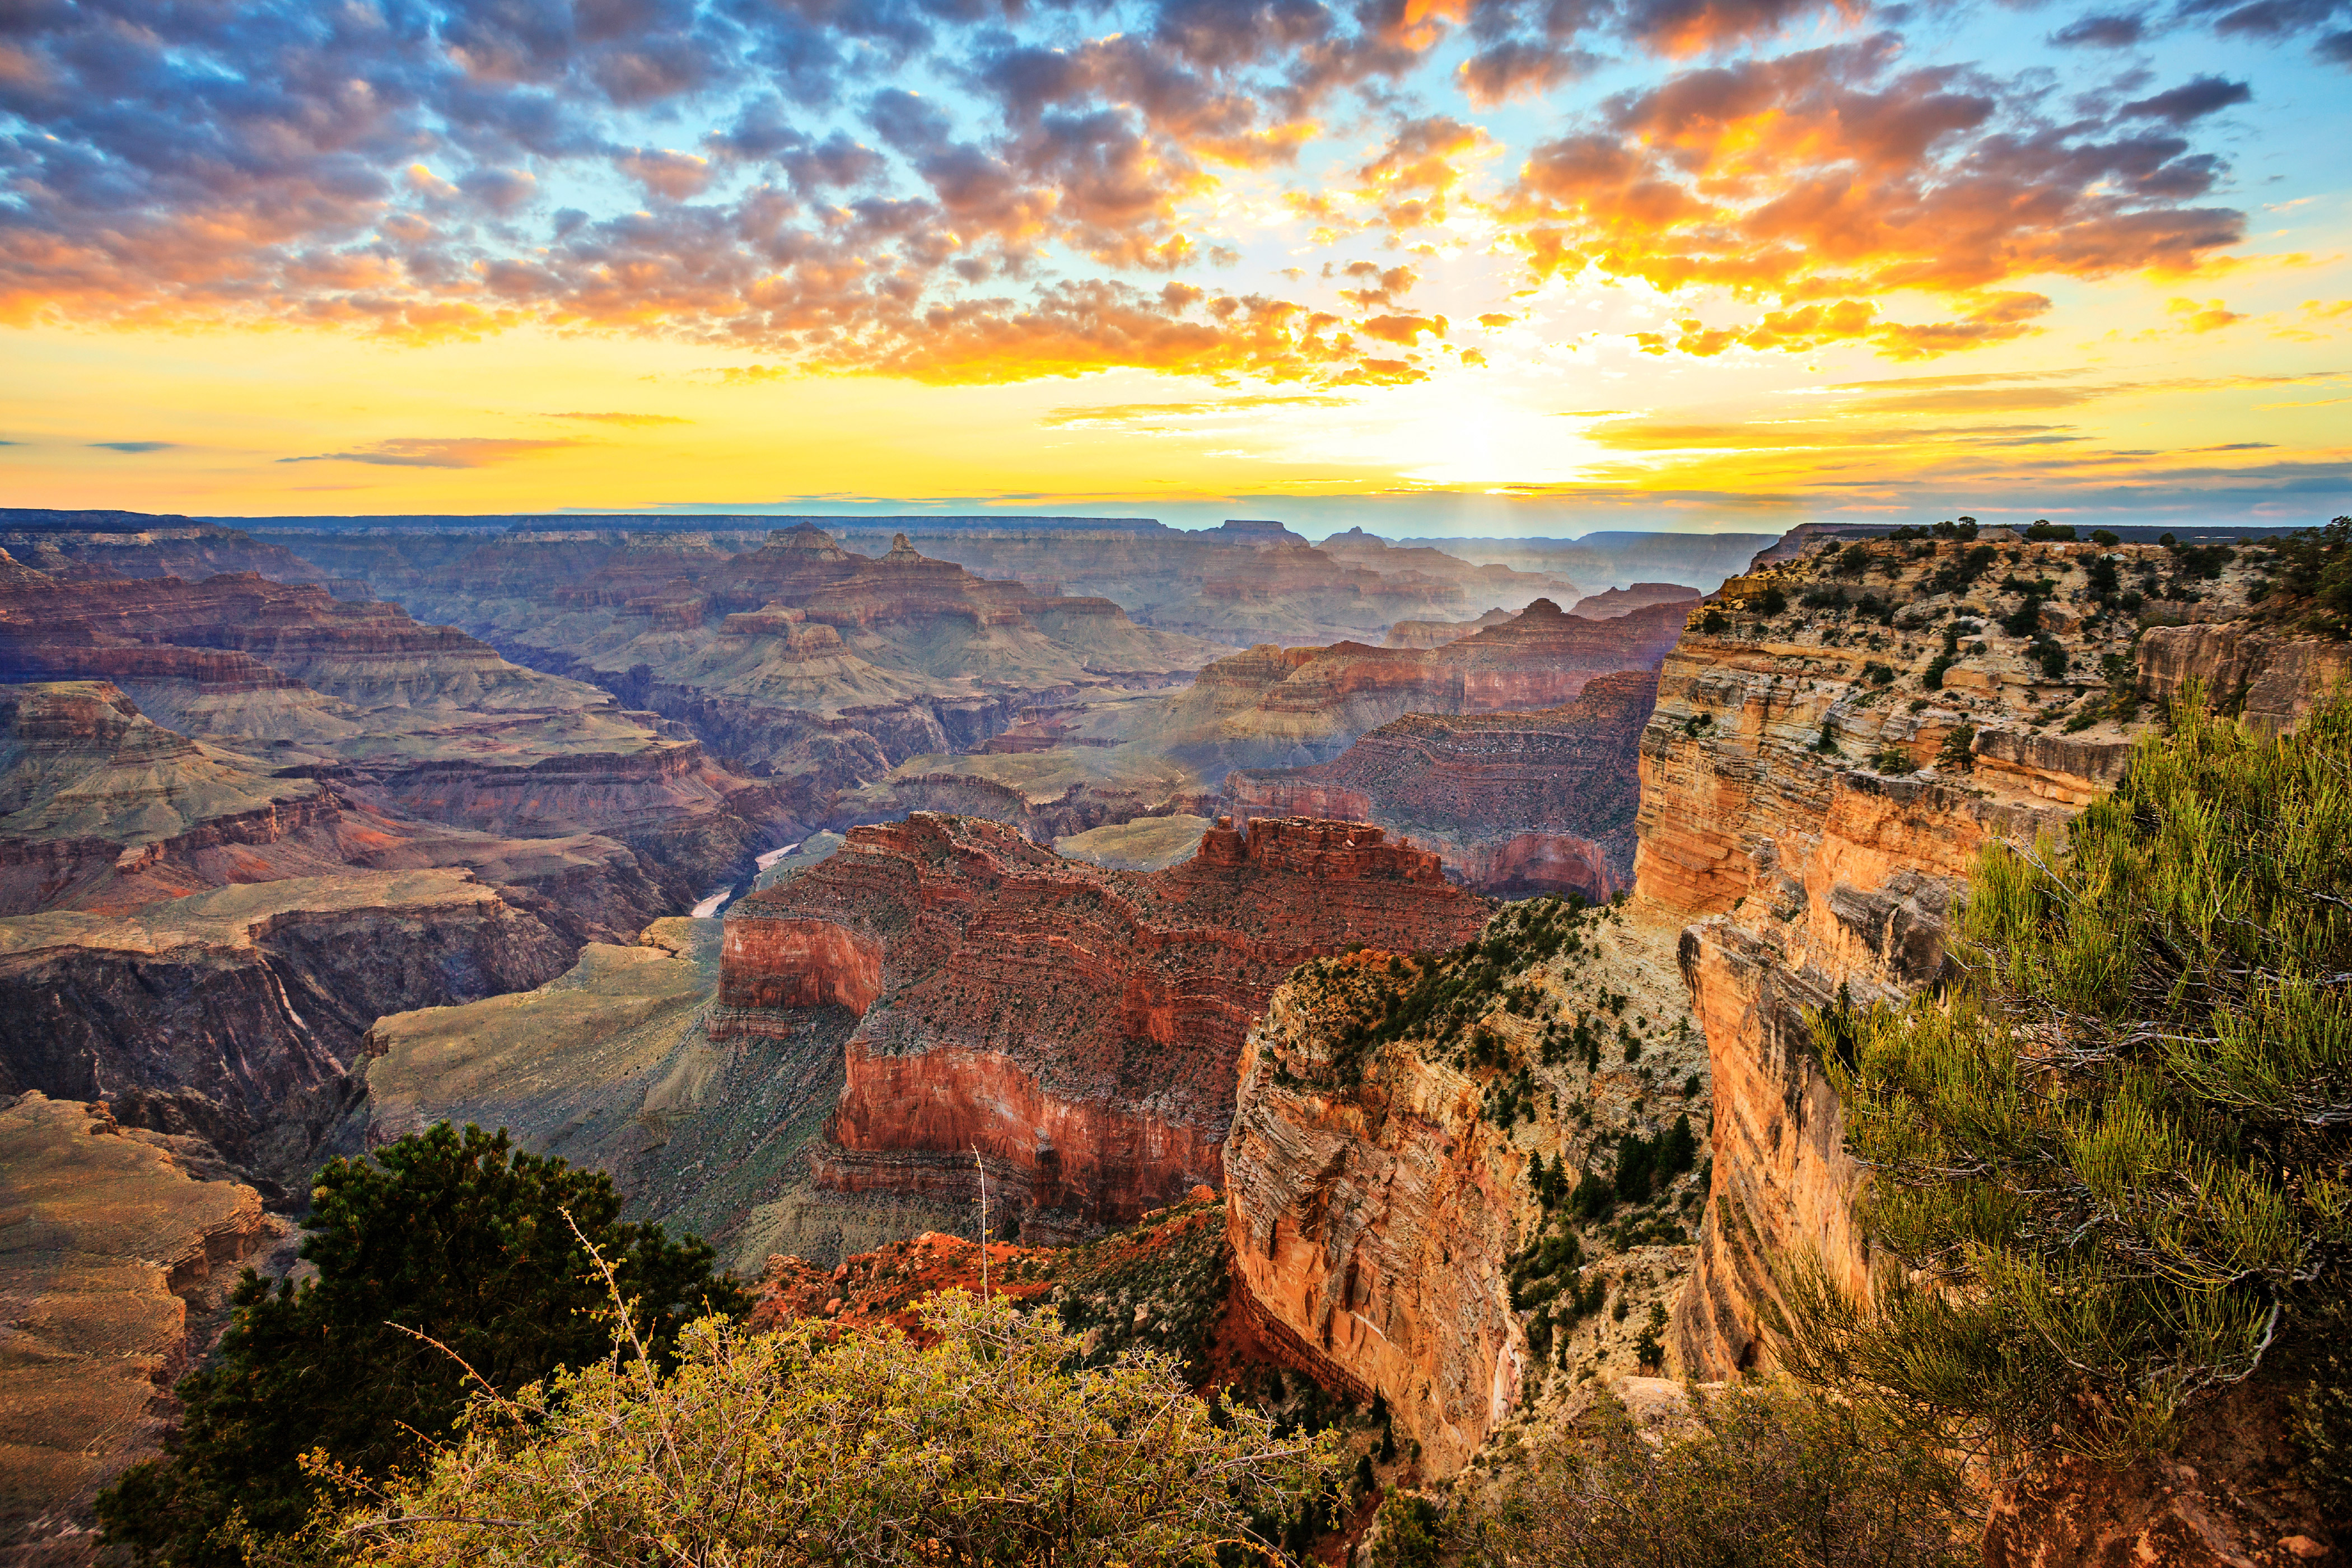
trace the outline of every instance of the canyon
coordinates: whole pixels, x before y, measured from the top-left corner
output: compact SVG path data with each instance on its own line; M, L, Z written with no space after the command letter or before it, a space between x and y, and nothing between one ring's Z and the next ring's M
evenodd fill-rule
M2167 546L1825 532L1789 546L1635 537L1458 555L1445 541L1305 540L1266 522L1165 542L1139 519L734 520L635 530L556 517L415 528L263 530L107 513L0 534L0 1179L39 1187L23 1237L0 1213L0 1289L51 1337L14 1363L82 1457L68 1465L21 1423L0 1433L11 1528L69 1553L90 1490L169 1419L163 1385L203 1349L220 1276L270 1251L315 1164L449 1119L511 1127L522 1145L612 1173L634 1216L698 1232L761 1289L761 1313L907 1324L921 1292L969 1279L980 1240L1023 1299L1055 1302L1102 1353L1146 1342L1281 1408L1387 1426L1378 1483L1441 1491L1570 1422L1628 1373L1716 1381L1771 1372L1777 1265L1814 1256L1859 1292L1874 1269L1809 1010L1914 996L1939 976L1956 898L1979 848L2052 834L2115 783L2163 703L2195 681L2265 733L2293 727L2352 665L2344 644L2250 620L2251 563L2196 575ZM2179 1554L2192 1523L2230 1545L2185 1561L2282 1562L2242 1502L2252 1436L2178 1474L2098 1483L2057 1466L1995 1500L1994 1561L2069 1568L2111 1548ZM73 1389L100 1286L136 1300L106 1375ZM2094 585L2099 561L2142 588L2142 614ZM117 1204L162 1239L103 1231ZM2231 1405L2220 1426L2259 1436L2263 1413ZM1738 552L1706 600L1683 586Z
M1568 704L1533 710L1463 714L1412 712L1368 731L1334 760L1301 768L1236 770L1226 778L1226 795L1236 821L1260 816L1310 816L1370 821L1433 848L1473 889L1507 899L1559 891L1601 903L1632 883L1640 741L1655 701L1656 679L1642 670L1595 676Z
M845 1085L813 1160L820 1184L841 1191L915 1193L961 1203L977 1194L979 1153L1006 1220L1032 1238L1078 1236L1218 1181L1243 1036L1284 974L1307 957L1356 943L1415 948L1449 945L1484 923L1486 902L1444 880L1436 858L1360 824L1268 820L1208 828L1192 858L1160 872L1122 872L1064 859L986 820L917 814L901 824L852 828L842 849L807 873L740 900L730 914L712 1037L798 1033L811 1011L843 1010L859 1019L845 1047Z

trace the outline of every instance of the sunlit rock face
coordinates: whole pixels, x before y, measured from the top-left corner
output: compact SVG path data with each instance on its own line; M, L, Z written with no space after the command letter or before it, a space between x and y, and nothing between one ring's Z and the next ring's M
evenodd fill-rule
M1410 714L1380 726L1331 762L1297 769L1235 770L1225 784L1237 816L1318 816L1370 820L1438 850L1452 873L1473 888L1504 898L1558 892L1601 902L1631 883L1641 735L1655 700L1655 678L1644 670L1630 670L1595 677L1567 704L1538 710L1459 715Z
M974 1194L976 1151L1002 1187L994 1197L1034 1235L1061 1235L1137 1215L1203 1183L1218 1184L1243 1037L1285 973L1305 958L1358 943L1413 948L1449 945L1479 927L1486 901L1445 881L1435 855L1392 842L1375 826L1337 822L1273 821L1210 827L1192 858L1160 872L1120 871L1059 858L997 823L919 813L901 824L854 828L844 849L808 873L740 901L730 910L715 1037L800 1029L802 1008L832 1004L864 1014L846 1047L847 1082L816 1160L821 1179L840 1190Z

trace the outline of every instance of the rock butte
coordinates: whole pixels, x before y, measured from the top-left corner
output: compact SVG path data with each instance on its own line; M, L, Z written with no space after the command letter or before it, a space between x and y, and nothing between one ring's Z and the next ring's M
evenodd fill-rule
M740 900L730 912L713 1037L803 1028L799 1009L838 1005L864 1015L846 1047L847 1081L815 1161L821 1181L844 1191L896 1190L961 1197L976 1191L972 1150L986 1155L1000 1201L1030 1237L1067 1236L1132 1217L1220 1177L1219 1150L1232 1120L1236 1064L1244 1031L1286 973L1307 957L1355 944L1409 949L1452 946L1484 922L1485 900L1445 883L1435 855L1394 842L1369 824L1269 820L1209 828L1193 858L1161 872L1124 872L1062 859L993 822L917 814L902 824L853 828L843 849L804 875Z
M1566 705L1533 711L1452 716L1413 713L1370 731L1333 762L1296 769L1235 771L1224 784L1237 820L1262 816L1307 816L1368 820L1436 848L1449 868L1475 889L1503 898L1571 892L1591 902L1604 901L1631 881L1640 739L1655 699L1655 679L1643 670L1596 676Z

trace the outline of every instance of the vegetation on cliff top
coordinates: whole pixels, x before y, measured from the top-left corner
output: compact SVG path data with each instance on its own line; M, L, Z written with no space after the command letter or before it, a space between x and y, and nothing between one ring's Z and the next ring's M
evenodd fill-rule
M374 1508L341 1520L336 1537L359 1545L356 1562L383 1565L670 1563L1139 1564L1216 1562L1220 1545L1247 1542L1253 1508L1287 1513L1336 1480L1340 1467L1333 1437L1279 1435L1272 1419L1242 1405L1194 1397L1172 1358L1139 1350L1104 1367L1068 1370L1083 1350L1077 1338L1010 1303L950 1293L924 1306L925 1344L888 1329L842 1331L802 1321L772 1334L747 1334L715 1318L686 1329L676 1371L665 1373L625 1333L611 1358L502 1396L478 1395L457 1439L433 1453L430 1472Z
M194 1565L243 1563L251 1542L294 1532L331 1489L301 1458L320 1451L347 1477L380 1480L415 1462L430 1442L450 1431L474 1387L511 1393L564 1365L593 1364L608 1353L611 1331L597 1315L609 1289L589 1247L612 1258L614 1279L632 1301L631 1344L667 1364L688 1319L746 1305L739 1289L712 1272L709 1247L619 1219L621 1201L607 1176L512 1150L509 1137L441 1124L355 1161L336 1159L319 1173L300 1256L318 1269L314 1280L271 1285L247 1269L234 1294L235 1318L214 1363L179 1385L187 1416L173 1454L133 1468L98 1502L107 1539L143 1561Z
M1613 1394L1604 1394L1581 1419L1522 1458L1507 1485L1441 1522L1401 1497L1384 1516L1384 1563L1434 1568L1441 1552L1462 1563L1543 1564L1571 1568L1953 1568L1975 1562L1966 1481L1959 1468L1871 1410L1769 1384L1690 1391L1689 1418L1676 1429L1648 1432Z
M1790 1362L1955 1433L1980 1435L2013 1458L2050 1447L2113 1460L2167 1447L2198 1403L2261 1373L2296 1384L2305 1443L2324 1484L2345 1485L2352 1399L2315 1352L2345 1327L2340 1305L2352 1273L2352 699L2330 701L2296 735L2265 742L2206 711L2193 689L2173 710L2170 732L2143 739L2119 790L2076 820L2066 849L1990 847L1971 878L1955 985L1901 1012L1830 1009L1815 1024L1854 1152L1875 1169L1864 1223L1895 1258L1864 1310L1813 1277L1791 1281Z

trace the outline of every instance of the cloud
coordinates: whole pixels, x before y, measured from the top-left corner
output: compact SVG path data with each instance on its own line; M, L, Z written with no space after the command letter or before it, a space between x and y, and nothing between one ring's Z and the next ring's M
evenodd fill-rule
M2167 310L2186 331L2200 334L2222 329L2246 318L2242 313L2229 310L2222 300L2216 300L2201 302L2183 298L2174 298L2168 302Z
M2091 14L2085 15L2050 36L2050 42L2060 47L2084 47L2111 48L2126 47L2139 43L2147 31L2143 14Z
M2207 200L2228 170L2190 137L2240 85L2206 78L2133 102L2126 121L2053 121L2042 81L1906 63L1895 34L1857 37L1864 0L1142 0L1118 11L995 0L607 0L408 8L263 0L226 6L90 0L16 7L0 74L0 323L289 325L421 344L516 331L659 335L799 368L1005 379L1114 367L1360 385L1426 374L1394 341L1407 317L1353 279L1347 313L1234 289L1225 314L1139 288L1139 277L1189 279L1234 258L1264 185L1326 237L1379 229L1384 242L1437 247L1496 226L1538 277L1586 275L1730 295L1741 320L1670 335L1717 353L1853 341L1901 358L1994 342L2033 330L2005 300L2040 297L2028 279L2194 269L2242 238L2242 215ZM1538 112L1556 132L1507 176L1478 110L1558 90L1601 62L1648 56L1649 82L1581 110L1555 98ZM2258 0L2168 13L2166 26L2282 37L2339 27L2337 0ZM2061 39L2115 44L2136 15L2081 18ZM1777 55L1771 39L1826 21L1848 41ZM1885 303L1904 289L1942 301L1940 313Z
M176 448L178 443L158 440L121 440L94 442L87 444L93 449L105 449L126 454L142 454Z
M2107 133L2040 121L2030 85L2006 89L1953 68L1897 68L1898 42L1885 33L1853 44L1680 72L1654 88L1610 99L1594 121L1532 149L1507 209L1532 274L1636 279L1668 292L1709 286L1786 308L1747 329L1647 335L1653 352L1719 353L1727 345L1801 347L1841 338L1869 340L1892 357L1916 357L2018 337L2050 301L2015 282L2045 274L2091 279L2124 271L2186 272L2244 235L2242 213L2193 204L2219 178L2220 163L2168 132ZM1944 296L1956 310L1951 320L1892 327L1864 322L1877 296L1900 289Z
M2271 386L2323 384L2342 379L2341 372L2323 371L2279 375L2236 375L2098 382L2061 380L2069 373L2032 373L2008 375L1919 377L1843 384L1823 390L1832 393L1868 392L1873 395L1843 405L1857 413L1973 413L2042 411L2074 406L2113 396L2157 393L2250 390Z
M495 465L541 453L587 444L572 439L455 438L404 438L383 439L361 449L278 458L280 463L344 461L394 467L468 469Z
M664 415L620 412L565 412L545 415L550 418L596 423L625 426L646 426L687 425L693 422L684 417Z
M2252 101L2251 85L2211 76L2200 76L2178 88L2125 104L2119 111L2120 117L2155 119L2180 127L2225 108Z
M1271 407L1351 407L1356 399L1325 395L1260 395L1238 396L1223 400L1066 406L1056 408L1039 417L1037 424L1049 427L1091 425L1125 425L1148 424L1168 419L1239 415Z

